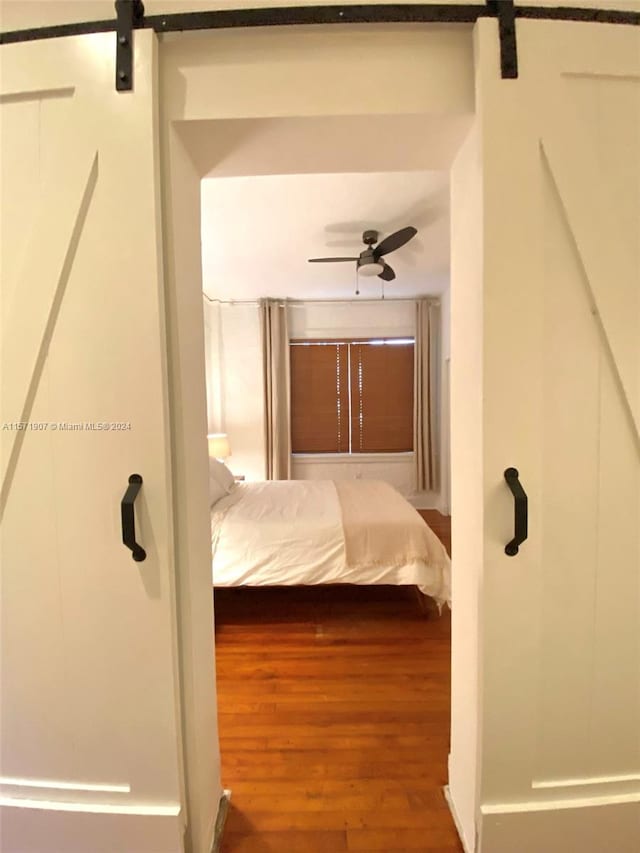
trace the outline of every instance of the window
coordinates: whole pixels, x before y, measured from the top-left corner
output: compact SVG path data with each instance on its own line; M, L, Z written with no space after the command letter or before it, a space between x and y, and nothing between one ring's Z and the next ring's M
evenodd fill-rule
M292 341L290 346L291 362L291 425L293 453L374 453L407 452L413 450L414 362L414 339L403 338L343 341Z

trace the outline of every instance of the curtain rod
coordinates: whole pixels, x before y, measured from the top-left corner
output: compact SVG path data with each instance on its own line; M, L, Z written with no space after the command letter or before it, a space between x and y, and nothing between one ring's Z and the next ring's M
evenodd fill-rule
M433 302L440 302L440 295L392 298L337 300L328 299L304 300L282 299L276 299L280 304L287 305L291 307L303 307L307 305L338 304L367 304L409 302L415 302L423 299ZM206 300L212 304L231 305L250 305L259 306L260 300L234 300L212 299L203 290L203 295Z

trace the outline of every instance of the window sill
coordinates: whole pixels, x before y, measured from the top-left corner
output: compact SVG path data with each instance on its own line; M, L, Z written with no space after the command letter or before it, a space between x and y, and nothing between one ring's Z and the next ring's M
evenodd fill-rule
M415 454L412 450L408 452L386 453L308 453L292 454L292 463L317 464L348 463L354 464L389 463L394 463L398 464L410 462L414 459Z

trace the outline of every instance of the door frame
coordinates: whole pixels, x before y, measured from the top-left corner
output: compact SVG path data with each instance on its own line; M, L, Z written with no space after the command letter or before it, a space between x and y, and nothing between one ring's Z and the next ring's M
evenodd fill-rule
M203 759L205 739L217 738L216 699L211 700L213 715L205 728L198 722L194 699L215 655L211 636L205 633L213 618L203 604L205 583L211 588L211 565L208 512L204 521L202 511L207 506L207 427L204 334L200 232L200 204L201 182L206 175L187 129L200 123L212 127L225 117L212 110L209 92L223 90L220 79L209 80L202 68L208 68L209 57L220 55L221 45L217 50L208 43L206 33L186 41L176 34L168 36L160 61L161 73L160 88L164 95L161 134L163 201L168 346L172 407L172 450L176 503L175 516L179 620L184 651L182 655L184 739L187 768L187 790L191 820L208 814L206 797L200 796L208 787L189 783L195 769L189 767L190 755L211 782L218 770ZM430 104L442 108L448 96L453 102L452 115L473 112L472 32L469 27L453 36L452 56L446 69L434 83L429 93ZM351 81L350 92L325 98L338 98L338 108L328 109L324 101L311 116L351 114L354 106L360 104L363 81ZM196 68L201 75L193 86L194 96L185 95L184 76L177 60L168 59L172 46L178 51L184 44L186 69ZM442 42L443 34L433 30L415 37L426 60L442 67L442 54L432 57L429 40ZM270 103L269 118L303 116L284 94L281 101ZM246 98L245 110L255 108L255 88L244 79L242 95L234 91L234 98ZM406 112L419 112L423 89ZM258 33L254 45L261 50L268 35ZM231 109L228 92L223 91L224 109ZM306 89L299 76L292 76L299 90ZM204 826L195 832L204 838L208 830ZM326 27L318 38L328 40ZM268 55L278 50L269 42ZM273 39L290 37L273 33ZM255 117L248 111L242 118Z

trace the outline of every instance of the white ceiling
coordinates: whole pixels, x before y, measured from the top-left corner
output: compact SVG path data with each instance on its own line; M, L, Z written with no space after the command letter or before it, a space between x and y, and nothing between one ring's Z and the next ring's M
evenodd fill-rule
M203 290L212 299L251 300L266 296L300 299L341 299L354 297L356 263L308 264L308 257L356 256L365 248L361 234L366 228L380 231L380 238L408 224L419 228L417 237L387 257L398 278L384 287L387 298L439 293L448 287L449 251L449 199L448 172L398 172L247 176L206 179L202 185ZM376 298L381 294L381 282L377 277L360 279L361 296Z
M419 235L386 259L396 272L397 280L384 286L386 298L440 293L449 286L449 173L452 161L472 122L469 115L383 114L373 115L184 122L179 129L199 174L206 176L202 182L202 227L203 289L211 299L252 300L267 296L297 299L352 299L356 288L356 263L308 264L307 258L329 256L357 256L364 248L362 232L367 229L379 230L380 240L397 229L413 224ZM382 282L377 278L361 280L361 297L380 297Z

